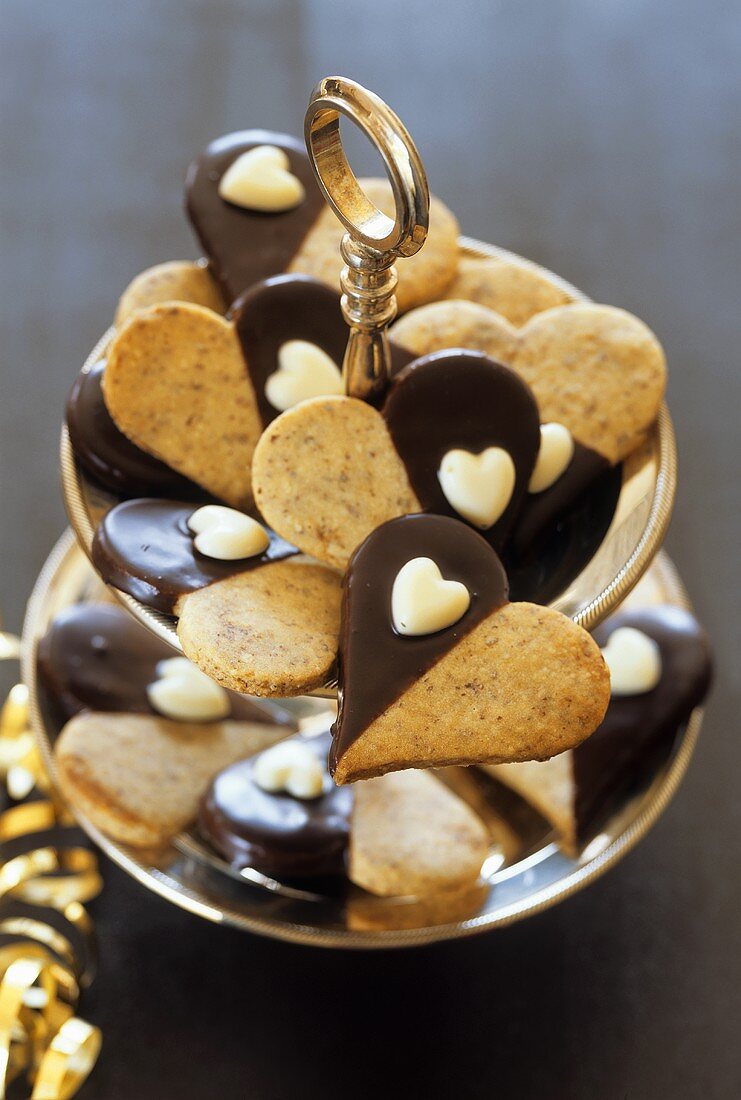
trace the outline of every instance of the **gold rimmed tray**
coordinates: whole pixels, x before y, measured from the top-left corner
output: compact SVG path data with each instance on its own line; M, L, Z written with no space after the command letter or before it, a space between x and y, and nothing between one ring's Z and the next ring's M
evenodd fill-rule
M642 576L662 543L671 515L676 486L677 459L672 422L666 406L662 406L657 422L645 443L623 462L621 489L612 521L600 546L581 573L550 604L590 631L621 602ZM102 517L120 498L98 485L76 461L65 425L61 438L61 473L64 499L69 519L83 549L90 556L95 530ZM469 256L504 258L539 271L577 300L589 300L583 293L553 273L510 252L470 238L461 238L462 251ZM149 629L179 650L180 646L175 618L150 609L130 596L114 589L116 596ZM110 328L93 349L82 369L88 370L103 357L113 334Z
M453 917L447 908L406 899L379 900L354 890L335 896L286 886L252 873L236 874L193 833L184 833L163 850L146 854L110 840L78 813L81 825L110 858L145 886L179 906L212 921L307 945L356 948L404 947L458 938L514 922L551 906L588 885L624 856L649 830L667 806L678 787L694 751L703 717L699 707L662 757L648 763L641 783L618 804L604 825L575 858L561 852L551 827L516 799L489 783L484 806L479 800L475 807L493 827L493 838L481 885ZM57 613L72 603L100 598L101 587L70 531L56 545L41 573L28 606L23 639L23 675L29 689L32 724L50 774L54 776L52 745L57 734L36 681L36 648ZM666 556L660 553L651 569L649 602L670 602L689 609L687 596L678 575ZM317 699L290 700L300 714L323 706ZM465 769L456 769L464 784L458 792L466 797Z

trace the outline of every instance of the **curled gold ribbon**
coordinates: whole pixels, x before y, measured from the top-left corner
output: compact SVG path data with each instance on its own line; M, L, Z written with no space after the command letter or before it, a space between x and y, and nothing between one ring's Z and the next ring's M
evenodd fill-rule
M95 1064L101 1045L100 1030L74 1016L72 1004L59 995L61 986L70 975L41 951L34 956L20 956L10 963L0 984L0 1098L5 1099L7 1084L23 1069L30 1069L34 1076L32 1097L41 1100L60 1100L74 1095Z
M102 887L95 853L68 840L72 818L52 788L29 726L28 690L21 683L12 689L0 710L0 776L16 804L0 814L0 845L10 857L0 863L0 1100L5 1100L8 1086L23 1074L27 1074L32 1100L62 1100L74 1096L95 1065L102 1042L100 1030L75 1015L81 989L91 983L96 963L94 928L84 906ZM0 660L18 657L17 639L0 632ZM72 931L72 939L53 925L47 914L51 908ZM31 916L7 911L6 902L31 906ZM34 788L47 796L30 802L21 801Z
M72 1017L63 1023L52 1040L43 1057L38 1070L31 1100L66 1100L74 1095L89 1074L98 1058L103 1038L99 1029L76 1017Z
M31 833L48 829L53 827L56 821L55 809L52 803L47 801L34 801L36 802L23 803L5 811L0 817L0 843Z

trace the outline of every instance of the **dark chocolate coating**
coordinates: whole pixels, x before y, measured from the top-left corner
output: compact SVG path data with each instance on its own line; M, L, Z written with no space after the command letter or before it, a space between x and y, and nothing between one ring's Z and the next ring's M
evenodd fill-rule
M505 511L495 524L480 534L497 549L501 549L523 500L537 457L540 441L539 415L535 400L528 386L511 370L480 353L458 350L433 353L415 360L394 379L382 411L395 446L405 466L412 486L424 510L458 519L463 519L449 504L439 483L438 472L443 456L452 449L459 448L478 454L490 447L501 447L511 455L516 471L515 487Z
M323 795L313 799L298 799L286 793L269 793L258 786L253 779L253 757L229 767L216 776L201 801L198 824L204 838L236 868L251 867L266 875L282 878L307 878L344 874L353 798L352 791L345 787L338 789L326 773ZM312 738L299 738L313 749L324 767L329 745L329 733Z
M106 408L101 386L106 362L102 359L87 371L79 374L73 386L67 403L66 416L71 445L81 466L103 486L122 496L184 494L194 495L197 491L193 484L161 461L141 450L119 430Z
M339 709L330 758L331 773L347 748L409 687L493 611L507 603L508 588L503 566L489 544L469 526L455 519L436 515L416 514L393 519L374 530L358 548L351 559L344 581L339 667ZM391 612L392 587L399 571L410 559L427 556L436 562L444 579L460 581L468 588L471 598L469 608L458 622L435 634L413 637L398 635L393 626Z
M661 649L662 678L652 691L634 695L612 696L606 715L597 731L574 751L575 811L578 835L583 838L585 832L608 812L616 796L625 791L640 772L647 756L671 745L679 728L708 692L712 671L712 657L707 635L695 618L683 609L667 605L618 612L594 631L595 640L604 647L613 631L621 627L634 627L655 640Z
M270 531L270 545L262 555L231 561L223 561L203 555L195 549L194 537L187 526L196 506L174 501L142 498L121 503L105 514L96 531L93 543L93 563L105 581L150 607L166 613L174 613L178 597L223 579L297 554L297 549Z
M566 589L586 566L599 548L611 524L620 494L622 482L622 466L607 466L586 489L570 500L570 484L564 487L565 491L557 490L558 483L544 494L553 492L559 503L548 523L544 521L551 502L535 503L530 514L530 499L525 501L521 515L530 528L531 541L523 536L518 519L502 554L510 585L510 592L512 600L528 600L546 605ZM563 476L569 478L568 469Z
M348 338L348 329L342 316L338 294L324 284L308 276L282 275L265 281L249 290L234 305L232 314L251 380L256 394L259 409L264 425L280 414L267 400L265 393L266 380L278 369L278 351L283 344L292 340L302 340L318 345L341 369Z
M193 228L229 305L254 284L286 270L324 206L324 201L313 174L303 143L291 136L260 130L249 130L226 135L212 142L188 169L185 186L186 209ZM221 178L234 161L245 152L262 145L278 146L288 154L291 171L304 185L305 198L296 208L282 212L262 212L245 209L220 197L218 189Z
M303 340L319 346L341 369L349 335L349 331L342 315L339 297L335 291L319 281L307 275L290 274L276 276L250 288L234 305L231 312L257 399L260 414L265 426L280 414L266 399L265 382L278 368L278 352L283 344L292 340ZM396 374L414 358L401 346L390 343L391 373Z
M121 608L106 604L82 603L67 608L57 616L38 645L37 666L41 685L59 710L63 721L82 711L117 713L158 714L149 704L146 687L157 679L156 669L159 662L175 656L172 648L152 634ZM280 721L280 713L276 719L246 697L230 691L231 718L254 722ZM292 723L286 711L285 722Z
M567 468L552 486L539 493L526 493L514 524L511 539L511 549L514 554L526 555L543 534L554 530L557 523L603 476L610 468L610 464L603 456L575 441L573 457Z

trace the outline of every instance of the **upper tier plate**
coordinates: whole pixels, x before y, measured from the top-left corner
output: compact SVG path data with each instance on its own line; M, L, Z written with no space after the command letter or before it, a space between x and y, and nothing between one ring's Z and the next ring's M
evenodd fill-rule
M657 422L645 444L627 458L622 467L622 485L613 519L601 545L582 572L552 600L551 605L590 630L615 609L642 576L662 543L670 517L675 493L677 460L672 423L666 406L662 406ZM119 499L88 476L76 461L65 425L61 439L61 469L64 498L71 524L83 549L90 556L94 531L100 519ZM508 251L468 238L461 238L462 251L469 256L503 258L538 270L576 299L589 301L585 295L556 275ZM148 608L133 598L114 589L119 599L146 626L177 649L181 649L174 618ZM82 368L87 371L104 356L114 330L109 329L94 348Z

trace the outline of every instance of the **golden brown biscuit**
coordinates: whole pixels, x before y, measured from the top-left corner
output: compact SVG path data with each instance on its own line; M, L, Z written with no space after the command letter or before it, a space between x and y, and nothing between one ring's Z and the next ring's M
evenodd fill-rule
M437 302L417 308L395 323L391 330L393 342L400 345L417 357L449 348L465 348L482 352L500 362L508 363L514 358L518 339L517 330L505 319L484 306L473 302L458 300Z
M137 275L125 289L119 301L114 322L119 328L135 312L163 302L183 302L202 306L221 314L226 310L217 286L204 262L170 261L149 268Z
M512 259L493 257L485 258L462 256L456 276L446 291L445 297L449 299L460 299L480 304L496 312L517 327L524 325L532 316L547 309L566 304L573 300L572 296L554 282L543 272L534 266Z
M438 199L432 196L430 206L430 225L426 241L420 252L397 265L398 284L396 290L397 306L400 313L427 302L440 298L455 275L459 257L458 233L459 229L455 215ZM320 214L289 265L288 271L312 275L339 291L340 287L339 277L343 262L339 248L345 231L330 208L326 207ZM361 179L361 186L370 200L389 216L394 217L394 205L390 187L387 181L381 178Z
M282 727L233 721L213 723L184 723L137 714L106 714L85 712L68 721L54 747L59 786L69 802L102 831L117 840L138 847L157 847L167 842L195 817L200 796L212 777L223 768L278 741L288 732Z
M354 548L378 525L396 516L421 509L382 417L375 409L359 400L340 396L306 400L278 417L263 434L253 458L253 485L256 504L269 525L305 552L335 567L344 568Z
M495 610L417 679L340 754L333 775L338 784L376 776L395 769L546 759L580 743L599 726L609 702L610 678L598 646L587 633L563 615L551 609L527 603L512 603ZM352 693L352 684L345 684L345 690Z
M530 321L522 332L517 351L511 365L532 388L544 422L558 422L566 425L578 441L615 463L624 458L642 442L658 414L666 384L666 364L663 351L655 336L645 324L624 310L597 304L574 304L539 314Z
M307 560L292 558L240 573L182 597L178 604L178 635L186 655L214 680L233 690L259 696L289 697L309 692L326 684L336 660L340 619L341 577L332 570Z
M468 806L431 774L417 771L404 771L358 784L355 789L349 852L348 874L352 881L370 892L385 897L404 895L424 896L442 891L459 890L476 882L488 853L488 836L484 824Z
M508 322L484 307L450 301L431 304L404 317L391 328L391 337L416 355L455 346L471 348L497 357L517 372L533 390L543 423L556 422L565 425L577 441L614 463L621 461L644 440L659 411L666 383L666 361L660 344L649 328L633 315L615 307L577 302L538 313L520 330L513 330L512 351L506 348Z
M133 315L115 337L109 350L103 385L106 405L117 426L135 444L233 506L244 509L252 503L250 472L253 450L263 429L255 395L233 325L210 310L192 304L157 305Z

